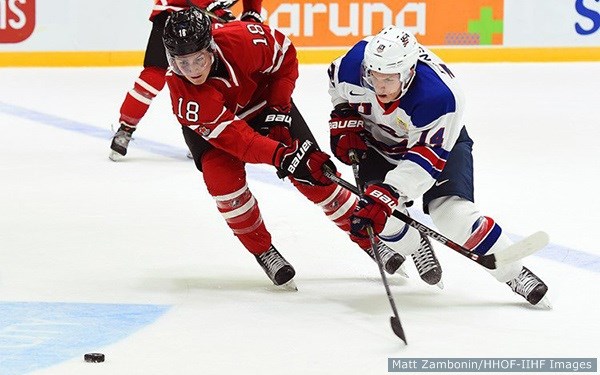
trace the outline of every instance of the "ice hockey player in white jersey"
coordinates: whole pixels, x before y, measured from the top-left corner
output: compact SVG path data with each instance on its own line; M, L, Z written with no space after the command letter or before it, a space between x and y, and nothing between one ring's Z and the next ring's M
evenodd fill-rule
M332 153L342 162L350 165L349 150L358 152L360 179L365 182L365 193L351 218L351 233L357 237L367 236L366 226L371 225L382 241L401 254L410 255L431 247L418 231L390 215L394 208L406 212L406 204L422 196L424 213L428 213L441 233L478 254L487 254L500 252L512 243L499 225L491 218L484 215L474 203L472 141L461 121L465 105L465 99L454 75L444 62L417 41L409 30L390 25L376 35L365 38L356 44L343 56L335 60L329 68L330 86L329 91L334 109L331 113L330 128ZM514 292L520 295L533 305L548 305L546 295L548 288L544 282L518 261L489 272L499 281L508 284Z

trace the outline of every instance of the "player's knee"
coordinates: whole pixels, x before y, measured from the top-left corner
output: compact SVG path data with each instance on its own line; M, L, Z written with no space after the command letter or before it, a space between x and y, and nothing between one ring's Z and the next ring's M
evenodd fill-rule
M468 239L471 234L471 226L482 216L475 204L465 199L455 196L446 196L432 200L429 205L429 213L436 227L446 236L458 243L463 243Z
M217 149L211 149L204 153L201 161L204 181L211 196L218 196L227 195L239 190L246 185L246 175L243 162L233 156L221 151Z

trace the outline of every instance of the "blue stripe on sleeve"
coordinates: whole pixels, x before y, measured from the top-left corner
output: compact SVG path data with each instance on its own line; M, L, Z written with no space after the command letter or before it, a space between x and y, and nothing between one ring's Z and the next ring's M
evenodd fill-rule
M416 75L410 87L410 90L401 98L399 107L403 109L411 118L412 124L418 128L423 127L429 124L448 113L456 112L456 103L455 98L451 90L433 70L433 69L423 62L418 62L416 69Z
M357 86L361 86L361 66L364 56L364 52L367 42L363 40L352 47L342 59L340 65L338 73L338 78L339 82L343 82L350 83Z

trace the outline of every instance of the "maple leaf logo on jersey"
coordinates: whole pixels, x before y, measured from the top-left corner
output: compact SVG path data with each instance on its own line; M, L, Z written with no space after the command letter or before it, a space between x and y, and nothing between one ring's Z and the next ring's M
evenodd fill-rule
M209 135L211 131L208 128L204 127L200 127L198 130L198 131L201 135L206 137L207 136Z

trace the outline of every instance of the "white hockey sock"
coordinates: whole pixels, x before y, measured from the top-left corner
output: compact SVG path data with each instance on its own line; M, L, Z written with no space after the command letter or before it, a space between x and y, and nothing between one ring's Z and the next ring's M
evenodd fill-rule
M474 203L456 196L448 196L433 200L429 205L429 211L434 223L445 236L460 244L466 244L476 252L483 254L493 254L511 245L512 241L503 233L501 228L490 218L483 216ZM521 272L522 262L515 262L504 267L493 270L485 269L500 282L505 282L514 278Z
M388 219L383 231L379 234L379 238L389 247L406 257L410 255L416 251L420 244L420 235L418 231L393 216ZM405 209L404 213L408 213Z

